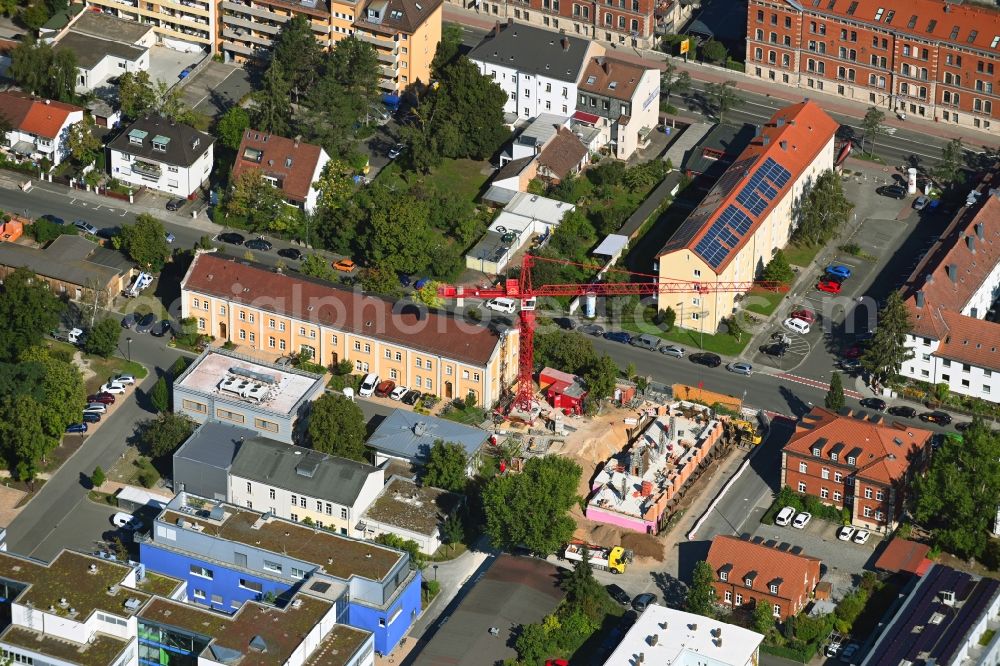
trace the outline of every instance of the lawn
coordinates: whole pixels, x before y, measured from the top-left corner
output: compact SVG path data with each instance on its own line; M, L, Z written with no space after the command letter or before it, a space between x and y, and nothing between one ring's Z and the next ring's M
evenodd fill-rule
M94 374L86 380L86 388L89 393L93 393L110 377L117 374L132 374L139 380L146 377L148 373L147 369L139 363L115 356L105 359L98 356L82 354L83 359ZM66 352L72 356L79 351L76 347L70 344L47 339L46 344L53 349Z
M759 291L750 295L744 300L746 310L766 316L772 314L777 308L783 299L785 294L780 292Z
M789 264L801 267L808 267L823 246L821 245L807 246L789 243L784 250L785 256Z
M378 176L378 180L388 185L396 184L403 189L409 183L420 181L443 192L450 192L462 200L474 201L482 188L492 174L492 170L487 162L468 159L444 159L441 164L434 168L429 174L419 175L411 172L403 173L400 167L394 162L382 169Z
M452 404L444 408L440 415L442 418L468 425L477 425L483 422L486 418L486 411L478 407L467 407L457 408Z
M734 357L739 355L749 342L752 336L748 332L743 335L741 341L727 334L703 334L699 331L691 330L675 327L669 331L655 330L657 331L642 330L634 323L622 322L622 328L633 333L650 333L670 342L676 343L688 347L693 347L721 355Z

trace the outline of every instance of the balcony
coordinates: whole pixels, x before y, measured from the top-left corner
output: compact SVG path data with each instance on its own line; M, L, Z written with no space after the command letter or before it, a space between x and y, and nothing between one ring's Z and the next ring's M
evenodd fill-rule
M132 171L142 176L157 179L161 177L162 172L160 164L141 161L137 159L132 162Z
M223 10L232 12L238 14L248 15L266 19L280 23L284 23L288 20L287 16L275 13L267 9L242 3L224 1L221 4Z
M252 21L242 17L225 14L223 16L223 24L237 26L257 31L271 35L277 35L282 27L261 22Z
M379 82L379 87L385 90L392 92L396 92L396 82L392 79L381 78Z
M253 34L250 30L241 28L237 29L224 29L222 34L224 38L234 40L253 43L261 46L270 47L274 43L270 39Z
M255 55L254 50L235 42L226 42L222 47L222 48L238 54L251 57Z
M390 37L372 34L373 33L364 32L357 24L354 36L360 40L380 47L394 50L396 46L396 42Z
M388 67L384 66L380 66L380 71L382 75L386 77L393 78L398 74L395 68Z
M376 49L376 54L379 61L386 63L390 65L395 65L398 59L398 55L395 50L387 52L382 50Z

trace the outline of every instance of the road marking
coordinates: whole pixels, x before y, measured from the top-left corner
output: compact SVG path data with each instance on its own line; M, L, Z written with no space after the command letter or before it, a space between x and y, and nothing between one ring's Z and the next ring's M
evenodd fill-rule
M825 390L829 390L829 384L815 379L795 375L788 373L784 373L776 376L780 379L815 388ZM863 396L859 392L844 388L844 395L855 399L859 399Z
M76 198L72 198L70 203L73 204L77 201Z

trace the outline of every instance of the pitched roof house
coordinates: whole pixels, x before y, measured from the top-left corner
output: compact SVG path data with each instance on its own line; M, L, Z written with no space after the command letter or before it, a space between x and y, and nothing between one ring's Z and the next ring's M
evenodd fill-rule
M147 187L182 197L190 197L209 177L213 162L213 147L215 138L190 126L158 116L152 116L135 121L108 144L111 160L111 176L134 185Z
M0 108L12 128L3 138L3 145L9 147L15 153L25 157L37 160L48 158L55 166L69 156L68 137L70 126L83 120L84 111L81 107L36 97L21 91L8 90L0 93Z
M800 612L810 600L813 591L820 578L821 561L817 558L771 546L757 540L753 541L726 535L719 535L713 540L706 560L715 574L714 584L718 602L728 606L738 607L754 603L768 603L772 605L774 617L782 621Z
M588 152L586 147L573 132L561 126L555 135L538 155L538 174L548 178L556 183L579 172L588 162Z
M255 169L261 171L265 179L281 190L287 202L302 208L308 213L315 211L319 193L315 186L330 158L322 147L301 141L299 137L293 139L249 129L244 133L232 170L232 178L234 182L241 174Z

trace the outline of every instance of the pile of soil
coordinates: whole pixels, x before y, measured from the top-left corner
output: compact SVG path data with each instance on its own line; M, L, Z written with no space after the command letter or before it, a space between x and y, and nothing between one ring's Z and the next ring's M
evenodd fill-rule
M651 535L628 531L621 536L621 545L628 550L632 550L636 558L650 558L658 562L664 561L664 551L663 544L655 537Z

